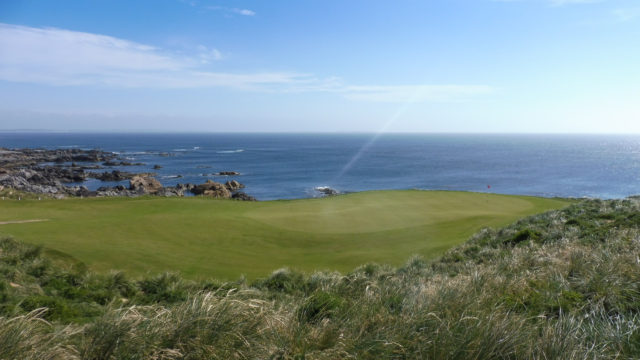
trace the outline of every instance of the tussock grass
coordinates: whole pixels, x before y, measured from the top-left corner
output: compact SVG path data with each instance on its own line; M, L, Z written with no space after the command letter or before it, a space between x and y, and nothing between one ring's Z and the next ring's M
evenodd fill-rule
M483 229L466 242L433 261L414 256L399 268L378 264L364 264L348 274L333 272L302 273L283 268L260 280L232 282L190 281L170 273L134 280L121 273L97 274L82 269L60 268L49 262L37 248L7 239L0 242L0 264L2 271L3 314L0 320L0 359L331 359L640 359L640 199L585 201L560 210L530 217L500 229ZM46 310L23 308L24 300L34 296L50 297L72 309L79 305L98 312L60 313L58 308ZM20 288L8 285L20 281ZM75 290L67 289L70 282Z

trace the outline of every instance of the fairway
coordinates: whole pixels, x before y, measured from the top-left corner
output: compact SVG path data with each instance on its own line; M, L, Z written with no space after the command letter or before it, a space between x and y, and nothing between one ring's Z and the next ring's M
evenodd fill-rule
M242 275L252 278L263 276L278 268L289 267L305 271L320 270L348 271L367 262L377 262L399 265L416 253L430 258L463 241L480 228L502 226L525 216L565 206L568 202L554 199L461 192L408 190L363 192L328 198L255 202L243 202L202 198L105 198L50 200L5 200L0 203L0 234L13 236L18 239L64 253L98 271L117 269L136 274L177 271L190 278L208 278L235 279Z

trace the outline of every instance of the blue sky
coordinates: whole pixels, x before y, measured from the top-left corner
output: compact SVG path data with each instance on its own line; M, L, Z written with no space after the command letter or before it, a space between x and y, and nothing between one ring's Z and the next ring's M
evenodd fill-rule
M193 131L452 132L632 133L640 133L640 2L636 0L554 0L292 1L228 1L182 0L124 1L0 1L0 121L0 129Z

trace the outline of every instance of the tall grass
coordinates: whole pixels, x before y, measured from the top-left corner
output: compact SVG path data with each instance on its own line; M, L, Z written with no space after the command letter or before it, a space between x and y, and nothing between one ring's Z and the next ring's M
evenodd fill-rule
M0 242L0 262L3 315L0 320L0 359L392 359L640 359L640 202L636 199L609 201L585 201L562 210L527 218L502 229L485 229L434 262L415 257L400 268L368 263L347 274L328 272L304 274L284 268L254 283L189 282L172 273L137 280L128 279L123 273L97 274L53 264L34 247L6 239ZM34 298L51 300L55 317L43 309L30 309L45 301L30 303Z

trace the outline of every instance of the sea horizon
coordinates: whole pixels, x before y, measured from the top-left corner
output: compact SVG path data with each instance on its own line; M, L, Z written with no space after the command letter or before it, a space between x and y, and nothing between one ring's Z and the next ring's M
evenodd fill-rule
M300 134L307 135L413 135L419 136L426 135L476 135L480 136L489 135L524 136L622 136L640 136L640 132L625 133L621 132L613 132L609 133L597 132L440 132L436 131L432 132L426 131L372 131L209 131L187 130L147 130L143 129L127 130L118 129L112 130L64 130L42 129L6 129L0 130L0 134L22 133L63 134L67 133L78 134L90 134L94 135L105 134L150 134L169 135L173 134L180 135L203 135L207 134L216 135L232 134L247 135L276 135L280 134L285 135L296 135Z

